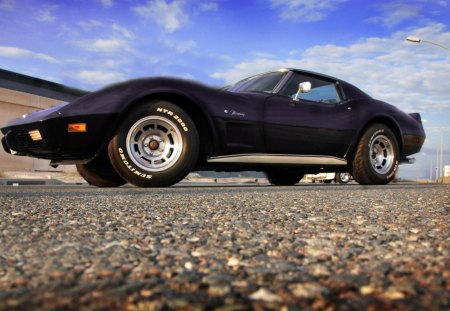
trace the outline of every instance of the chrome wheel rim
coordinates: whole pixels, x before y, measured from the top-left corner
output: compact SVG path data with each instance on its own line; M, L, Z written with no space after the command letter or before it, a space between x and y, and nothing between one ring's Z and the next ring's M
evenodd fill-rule
M350 178L350 174L348 173L340 173L340 177L339 175L341 181L345 183L345 182L349 182Z
M377 135L372 141L369 147L369 155L371 164L376 173L380 174L384 174L388 173L391 169L393 165L394 159L394 153L393 146L390 140L386 136L382 135Z
M176 164L181 155L183 147L183 139L180 131L173 122L165 118L157 116L150 116L141 119L134 123L128 132L126 139L126 145L128 154L133 162L143 170L155 172L166 170Z

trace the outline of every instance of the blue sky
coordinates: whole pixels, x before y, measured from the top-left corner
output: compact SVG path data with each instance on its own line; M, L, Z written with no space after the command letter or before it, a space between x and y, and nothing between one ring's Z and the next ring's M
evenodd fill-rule
M411 35L450 46L450 0L405 0L383 1L345 0L131 0L71 0L64 1L46 0L0 0L0 67L6 69L88 90L94 90L110 83L143 76L173 76L196 80L213 85L223 85L252 74L283 67L294 67L316 71L339 77L358 86L374 97L389 102L408 112L421 112L428 138L416 164L402 166L399 173L403 177L429 177L430 167L435 167L436 151L442 140L444 148L444 164L450 164L450 52L426 43L415 44L405 41L406 36Z

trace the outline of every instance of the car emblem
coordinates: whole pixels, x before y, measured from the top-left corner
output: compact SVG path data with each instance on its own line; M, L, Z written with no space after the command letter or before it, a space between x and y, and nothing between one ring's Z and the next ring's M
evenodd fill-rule
M246 114L242 112L238 112L234 110L224 110L224 113L231 116L245 117L246 115Z

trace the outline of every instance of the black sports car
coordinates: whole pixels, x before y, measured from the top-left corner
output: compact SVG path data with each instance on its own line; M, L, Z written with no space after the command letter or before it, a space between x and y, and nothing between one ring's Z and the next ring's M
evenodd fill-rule
M160 187L174 185L194 170L235 171L264 171L271 183L277 185L293 185L300 181L304 174L323 171L350 172L359 184L387 184L394 178L399 164L413 161L408 156L420 151L426 136L418 113L407 114L388 104L372 98L354 86L342 80L316 73L292 69L284 69L253 76L221 89L207 86L193 82L169 78L151 78L128 81L86 95L70 103L30 114L10 122L1 129L4 135L2 142L4 149L12 154L50 159L52 164L76 164L79 172L90 184L102 187L120 186L128 182L141 187Z

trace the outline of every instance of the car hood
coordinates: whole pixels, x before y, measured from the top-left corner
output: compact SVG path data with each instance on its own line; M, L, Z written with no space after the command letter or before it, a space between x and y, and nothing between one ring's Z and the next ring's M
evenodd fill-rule
M25 114L21 117L11 120L1 128L4 135L6 130L3 130L12 126L16 126L29 123L38 122L57 117L61 116L60 110L65 107L70 103L65 103L60 105L49 108Z

